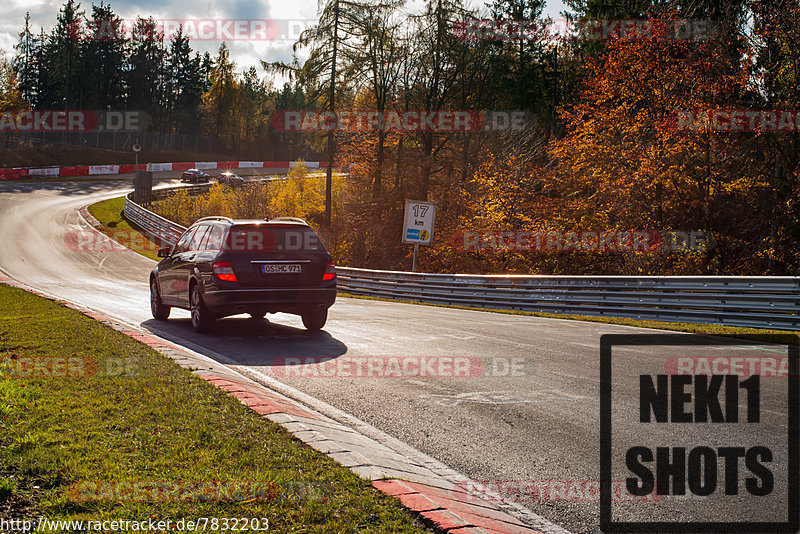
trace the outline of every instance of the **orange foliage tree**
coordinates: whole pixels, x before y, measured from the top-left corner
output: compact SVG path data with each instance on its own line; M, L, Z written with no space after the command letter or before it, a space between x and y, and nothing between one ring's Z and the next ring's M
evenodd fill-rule
M654 19L653 39L612 41L591 64L585 87L573 108L562 110L567 136L552 143L551 154L555 164L550 184L564 200L555 219L586 229L704 230L717 235L718 246L702 253L661 256L620 266L621 272L709 273L750 271L761 268L753 260L752 247L763 230L752 218L741 219L742 209L760 209L751 202L754 192L766 186L762 172L746 146L752 145L757 134L715 131L705 127L681 127L681 118L690 117L694 125L711 110L740 108L749 91L749 72L727 54L730 44L717 39L697 41L662 38L660 22Z

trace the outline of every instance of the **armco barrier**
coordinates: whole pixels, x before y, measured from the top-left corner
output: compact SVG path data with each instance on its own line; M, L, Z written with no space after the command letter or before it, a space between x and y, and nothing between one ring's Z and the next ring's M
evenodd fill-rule
M132 198L134 193L132 192L126 195L123 213L126 219L134 223L147 233L156 238L159 242L173 247L187 228L168 220L133 202ZM177 187L153 189L152 200L159 200L172 193ZM210 183L190 186L181 186L180 188L192 194L206 191L211 187Z
M351 294L441 304L562 314L614 317L794 330L800 330L800 277L670 276L577 276L519 275L456 275L382 271L337 267L338 289Z
M644 319L792 330L800 330L800 277L670 276L578 276L430 274L337 267L337 285L340 291L350 294L438 304L562 314ZM161 217L134 203L129 194L126 198L124 213L127 218L166 243L175 244L185 228ZM169 194L174 188L153 191L161 195ZM192 187L198 190L209 185Z

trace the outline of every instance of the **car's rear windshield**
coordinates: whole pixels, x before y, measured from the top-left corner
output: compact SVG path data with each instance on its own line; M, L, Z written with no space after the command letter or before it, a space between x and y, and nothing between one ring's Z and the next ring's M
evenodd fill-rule
M231 228L225 241L225 249L231 251L268 252L266 251L304 251L311 252L326 251L314 230L308 227L265 225L236 225Z

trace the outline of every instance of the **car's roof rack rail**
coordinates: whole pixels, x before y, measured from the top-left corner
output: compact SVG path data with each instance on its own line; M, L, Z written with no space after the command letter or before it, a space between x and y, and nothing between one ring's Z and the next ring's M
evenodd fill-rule
M204 221L215 220L222 220L233 223L234 222L231 218L223 216L207 216L209 217L204 217L195 221L195 223Z
M270 222L289 222L300 223L308 226L308 223L304 220L300 218L292 217L279 217L271 219L264 219Z

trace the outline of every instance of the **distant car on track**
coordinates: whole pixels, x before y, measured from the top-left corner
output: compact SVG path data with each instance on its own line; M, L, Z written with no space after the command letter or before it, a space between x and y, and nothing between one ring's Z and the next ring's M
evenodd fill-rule
M210 174L205 173L198 169L188 169L182 173L181 178L181 182L190 182L194 183L201 182L208 182L210 179Z
M233 173L228 171L222 173L218 176L217 181L219 184L228 185L232 187L236 187L244 185L244 179Z
M171 306L190 310L193 328L199 332L209 332L218 318L244 313L260 319L267 313L283 312L300 315L306 328L313 331L319 330L326 324L328 308L333 305L336 295L336 273L332 258L314 230L304 220L286 217L269 220L235 220L225 217L206 217L195 222L180 238L175 247L159 250L158 255L163 258L150 274L150 295L152 316L160 321L169 318Z

